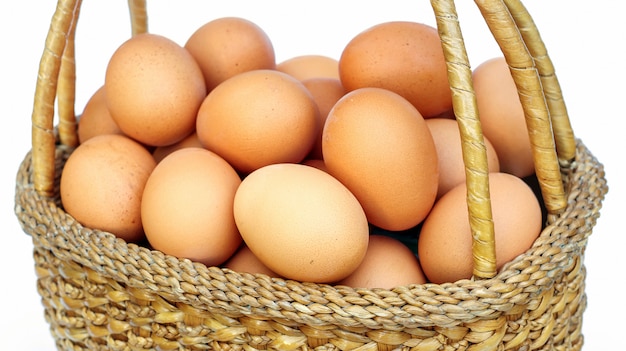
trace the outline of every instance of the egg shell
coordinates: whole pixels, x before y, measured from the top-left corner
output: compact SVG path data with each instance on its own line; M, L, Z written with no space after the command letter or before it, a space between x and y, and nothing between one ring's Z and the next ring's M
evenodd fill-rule
M196 60L201 68L206 85L207 91L210 91L223 81L240 73L258 69L275 69L276 65L273 45L267 33L257 24L247 19L236 17L221 17L208 22L196 29L188 39L184 46Z
M284 73L273 70L256 70L239 74L225 81L210 92L202 104L197 114L196 132L202 145L227 160L235 169L244 174L266 165L287 162L297 163L303 160L312 148L319 131L319 110L311 95L301 82Z
M383 229L397 231L405 230L419 224L427 215L434 203L437 192L439 175L437 153L432 136L424 119L416 108L400 95L382 88L361 88L348 93L338 101L330 112L323 130L322 148L324 161L328 172L346 185L362 204L370 223Z
M425 284L427 280L420 266L418 259L408 247L400 241L391 237L383 235L370 235L368 247L366 254L360 266L350 275L337 283L337 285L345 285L357 288L367 288L371 289L376 288L391 289L397 286L415 284Z
M213 266L222 264L236 251L242 241L234 221L233 208L234 195L241 181L234 169L223 159L211 151L196 147L188 147L174 151L159 162L147 181L142 198L141 213L146 237L153 248L174 256L191 260Z
M111 116L106 104L105 91L103 85L92 95L86 104L80 117L78 120L77 133L80 144L92 137L97 135L106 134L124 134Z
M249 174L242 182L235 196L234 211L236 223L245 242L252 251L269 269L286 278L319 283L334 282L347 276L358 267L366 253L369 236L367 219L363 210L358 201L351 192L336 179L320 169L300 164L283 163L265 166Z
M428 217L424 222L418 240L418 254L422 268L429 281L438 284L471 278L473 274L472 233L470 229L468 210L466 201L467 189L465 183L461 183L438 200ZM530 248L542 230L542 214L540 205L532 190L522 179L507 173L498 172L489 174L489 187L495 236L496 258L496 267L498 271L507 263Z
M439 163L439 184L437 198L439 198L453 187L461 183L466 181L465 165L463 157L461 138L458 122L456 120L445 118L428 118L426 122L431 132L436 146ZM487 138L483 137L485 146L485 150L487 157L487 163L489 172L496 172L500 171L498 156L492 144Z
M322 149L322 130L329 112L338 100L345 95L346 91L338 78L310 78L302 81L303 84L311 94L318 107L319 112L318 116L320 126L318 136L314 145L307 157L319 159L323 158Z
M244 244L222 265L224 267L240 273L244 272L254 274L264 274L273 277L280 277L279 275L271 270L260 261L249 248Z
M156 147L152 152L153 156L157 162L157 163L161 161L166 156L175 151L182 148L191 147L203 147L199 140L196 133L194 132L180 141L174 144L165 146Z
M323 55L309 54L311 55L302 55L289 58L277 64L276 69L280 71L288 74L302 81L314 78L326 78L339 79L339 64L337 59Z
M376 87L388 89L401 95L411 102L425 118L436 116L452 109L452 97L448 79L447 68L439 36L436 28L422 23L406 21L391 21L377 24L363 31L352 38L344 48L339 60L339 74L344 87L349 91L365 87Z
M160 35L149 33L143 33L132 37L120 45L109 60L105 75L105 88L107 105L113 119L126 135L146 145L157 146L169 145L179 141L193 132L198 109L206 95L206 89L202 72L190 53L172 40Z
M141 199L146 182L156 163L146 148L128 137L116 134L104 134L90 138L76 148L69 157L62 171L60 183L60 195L65 211L86 227L107 231L129 242L138 242L144 240L144 234L141 217Z
M516 85L504 57L495 57L484 62L475 68L472 75L478 110L481 122L483 133L493 145L499 157L501 171L513 174L521 178L534 174L534 163L531 145L526 123L524 111L520 101Z

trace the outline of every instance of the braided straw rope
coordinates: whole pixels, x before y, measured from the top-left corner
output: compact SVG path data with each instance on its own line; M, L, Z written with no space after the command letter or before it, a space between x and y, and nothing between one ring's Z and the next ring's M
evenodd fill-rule
M109 233L84 227L63 211L58 191L62 167L76 145L76 120L73 107L75 74L73 41L81 0L60 0L53 18L41 62L33 111L32 147L18 171L15 212L25 232L33 237L38 289L53 336L60 350L204 350L262 349L297 350L531 350L577 350L582 347L581 322L586 303L584 291L584 251L607 190L603 167L572 133L554 69L531 18L519 0L479 0L475 1L509 64L523 104L532 142L537 174L549 214L547 224L532 248L496 272L485 150L471 80L471 73L455 8L452 0L431 0L447 62L455 112L459 119L468 186L468 208L474 240L474 278L451 283L400 286L393 289L361 289L293 281L211 267L124 242ZM133 36L147 31L146 0L129 0ZM56 129L53 123L55 99L59 105L59 123Z

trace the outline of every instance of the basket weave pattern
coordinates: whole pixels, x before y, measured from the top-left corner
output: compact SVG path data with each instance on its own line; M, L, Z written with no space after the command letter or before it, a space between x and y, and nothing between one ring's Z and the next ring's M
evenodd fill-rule
M566 182L569 194L567 211L558 216L551 216L548 225L530 250L512 261L494 279L466 280L443 285L430 284L399 287L392 290L361 289L304 283L235 272L179 259L133 244L128 244L109 233L84 228L62 210L58 196L52 199L39 195L33 187L31 156L26 157L18 174L16 212L24 230L32 236L38 285L52 333L61 349L120 350L132 349L199 350L209 346L217 350L237 349L246 345L256 349L351 349L358 346L364 349L392 349L399 347L418 350L465 349L471 345L487 350L503 345L505 350L579 350L582 345L581 322L586 303L584 291L585 269L583 263L584 251L606 190L603 168L579 141L576 165ZM58 146L56 167L60 170L72 149Z
M393 289L362 289L294 281L212 267L166 255L139 245L127 243L110 233L83 227L62 209L59 192L60 173L74 146L59 128L34 128L33 150L27 154L17 174L15 212L24 231L32 237L37 285L51 333L59 350L368 350L580 350L583 344L582 317L586 306L584 254L588 239L596 222L607 187L603 167L579 139L571 139L572 151L568 150L570 133L562 125L568 123L559 95L541 90L556 84L551 65L534 38L524 45L530 56L518 58L510 48L503 48L511 67L521 67L528 58L537 65L532 71L541 81L538 92L546 98L549 143L556 143L551 152L537 152L536 164L544 165L542 153L557 156L558 186L554 186L540 174L546 188L562 188L564 205L548 215L546 226L532 248L509 263L499 272L486 273L488 277L482 279L478 270L475 278L451 283L401 286ZM463 109L463 97L456 97L455 110L465 128L464 140L483 140L475 111ZM484 1L482 11L496 37L512 27L502 24L499 11L488 12L490 1ZM506 1L513 15L508 18L518 26L529 26L530 20L517 1ZM41 162L36 155L48 143L36 135L40 130L52 136L51 160ZM455 32L458 22L440 15L440 33ZM437 12L454 13L452 1L433 1ZM41 190L39 168L50 170L49 188ZM451 76L451 88L467 91L468 81ZM446 53L451 65L466 60L463 51ZM140 18L145 5L135 0L130 11ZM477 163L466 167L483 167L480 154L466 159ZM536 126L539 136L546 137L543 126ZM475 179L470 188L480 188L480 179ZM542 188L546 202L552 193ZM34 125L48 124L38 121L35 112ZM64 28L71 32L72 21ZM546 141L535 141L545 148Z

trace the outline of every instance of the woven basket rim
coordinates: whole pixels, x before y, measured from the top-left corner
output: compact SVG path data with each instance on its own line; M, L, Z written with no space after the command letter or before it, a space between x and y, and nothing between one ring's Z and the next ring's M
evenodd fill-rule
M577 140L577 159L570 174L565 177L569 195L567 210L559 215L549 215L547 224L531 248L507 264L493 279L469 279L441 284L430 283L401 286L391 289L370 289L302 282L256 274L236 272L226 268L213 267L168 255L137 244L127 243L110 233L82 226L60 207L60 201L43 197L36 192L33 186L29 151L21 165L16 188L16 213L19 218L25 217L28 212L35 212L41 223L21 222L24 231L33 237L34 243L53 252L62 261L72 261L120 284L177 302L188 304L202 310L267 318L284 318L287 314L290 320L315 325L344 323L363 326L363 320L374 317L387 318L404 327L420 325L449 326L481 319L494 319L535 297L551 286L555 280L568 267L578 262L573 258L584 250L591 229L599 215L602 200L607 190L603 167L584 145L581 140ZM423 299L434 299L440 302L438 310L415 312ZM57 149L57 166L61 167L73 149L59 145ZM381 306L397 306L396 316L384 311ZM588 192L590 179L595 185L594 199ZM588 223L570 227L572 221L582 220ZM272 301L271 296L279 295L280 303ZM32 199L36 204L32 209L27 206ZM402 309L409 305L412 310L403 313Z

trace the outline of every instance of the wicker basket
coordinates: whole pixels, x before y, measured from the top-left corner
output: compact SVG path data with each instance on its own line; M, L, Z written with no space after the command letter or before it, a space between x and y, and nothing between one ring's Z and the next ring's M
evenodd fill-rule
M475 1L511 67L527 117L539 182L548 213L546 226L532 247L496 273L490 202L487 191L486 159L467 58L453 1L432 1L448 65L455 112L461 125L469 188L468 205L474 237L474 278L451 283L401 286L393 289L360 289L294 281L206 266L126 242L109 233L83 227L62 209L59 193L59 179L63 165L77 143L74 110L74 33L81 0L60 0L52 21L40 67L33 113L32 150L26 156L18 172L15 211L24 231L32 237L38 286L53 339L61 350L254 350L258 349L305 350L578 350L582 348L581 319L586 306L584 252L607 190L603 167L572 132L552 64L529 14L518 0ZM134 34L147 31L146 1L129 1ZM58 102L58 126L54 126L54 100Z

